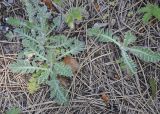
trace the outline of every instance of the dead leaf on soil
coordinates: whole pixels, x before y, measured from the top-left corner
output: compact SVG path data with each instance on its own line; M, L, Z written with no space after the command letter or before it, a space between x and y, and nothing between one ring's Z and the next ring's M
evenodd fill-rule
M67 87L70 85L70 79L66 77L60 76L58 74L57 78L59 81L61 85L62 83L62 86Z
M70 66L72 70L73 74L74 74L78 71L79 65L76 59L75 59L71 56L67 56L63 58L65 59L63 61L65 64ZM71 82L70 79L71 78L61 76L57 76L57 78L60 82L62 85L62 86L67 87L69 86Z
M95 9L99 12L100 11L100 7L98 3L93 4L95 5Z
M114 77L115 80L120 80L120 76L116 74Z
M75 59L71 56L67 56L63 58L65 59L63 61L65 64L70 66L72 70L73 74L74 74L78 71L79 65L76 59Z
M105 92L101 92L103 93L100 93L101 98L106 105L107 107L109 103L109 97Z
M53 5L51 0L41 0L41 2L45 3L45 4L48 8L48 9L52 10L53 9Z

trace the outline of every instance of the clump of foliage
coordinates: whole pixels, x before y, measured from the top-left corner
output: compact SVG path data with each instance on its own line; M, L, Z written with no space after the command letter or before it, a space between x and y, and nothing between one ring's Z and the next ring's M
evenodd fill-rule
M160 9L158 5L154 4L147 4L146 6L141 8L139 11L140 13L144 13L143 18L143 22L146 23L153 17L157 18L160 22Z
M65 15L65 21L68 25L69 27L73 29L74 27L74 21L77 20L79 21L82 20L82 14L84 11L82 8L78 7L71 7Z
M20 108L14 107L10 108L12 109L7 110L6 114L20 114L21 112Z
M10 68L12 72L25 74L28 73L32 74L32 76L30 80L29 79L28 88L30 93L34 93L39 88L41 84L47 84L50 88L50 94L51 98L55 98L58 104L59 103L67 103L67 96L68 92L61 86L59 81L57 78L57 76L71 77L73 75L71 67L63 63L62 60L65 56L77 54L84 49L84 43L80 41L75 38L69 38L63 35L51 35L52 29L53 31L56 27L53 20L53 23L48 23L48 19L51 15L51 12L47 10L47 7L42 3L38 0L24 0L23 3L24 4L27 15L28 18L26 20L15 18L9 18L7 22L12 25L15 26L15 29L7 35L13 38L12 36L19 38L22 42L23 48L18 55L17 61L9 65L9 69Z
M158 87L157 82L157 80L152 77L149 79L149 83L151 91L151 96L153 100L155 99L157 91L157 85Z
M136 74L137 72L137 66L135 62L131 59L129 52L146 62L156 62L160 61L160 53L153 52L151 49L140 46L130 46L131 44L135 42L137 38L130 32L127 32L124 37L124 41L123 43L119 41L117 37L116 36L112 36L112 33L110 32L105 32L105 31L98 28L93 28L88 30L88 35L92 37L97 37L98 41L103 42L107 42L105 43L109 42L113 43L118 46L121 51L122 58L121 59L125 64L129 70L130 70L132 74Z

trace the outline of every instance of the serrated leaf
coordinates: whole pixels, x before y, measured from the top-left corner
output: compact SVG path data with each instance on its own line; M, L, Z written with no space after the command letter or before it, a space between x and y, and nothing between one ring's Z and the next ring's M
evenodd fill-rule
M146 6L139 9L138 12L141 13L145 13L150 11L150 9L152 9L150 5L152 4L147 4Z
M133 54L141 59L146 62L156 62L160 61L160 53L156 52L158 53L152 51L151 49L143 47L137 46L135 46L127 49Z
M85 43L78 40L74 40L73 44L71 45L70 46L70 51L66 53L68 53L68 54L65 55L68 55L70 53L71 54L75 55L84 50L85 45L83 44Z
M144 24L145 23L149 22L149 20L152 16L152 14L150 13L146 13L145 15L144 13L143 20Z
M159 14L160 10L160 9L158 5L154 4L148 4L144 7L142 7L139 11L140 13L144 13L143 20L146 24L152 16L153 16L159 20L160 22L160 12Z
M17 107L13 107L7 111L6 114L20 114L21 113L21 109Z
M39 44L39 41L38 41L28 33L27 33L22 29L14 29L14 32L18 34L18 36L22 39L27 39L34 42Z
M28 73L32 73L39 70L48 70L45 68L38 67L35 65L31 65L29 61L21 60L17 60L17 61L9 65L9 69L10 68L12 72L17 73L24 73L22 74Z
M32 76L28 83L27 90L28 88L29 93L33 94L34 93L39 89L40 85L39 86L37 78L33 77Z
M66 91L65 91L63 87L61 87L58 80L54 78L56 77L55 76L51 76L51 80L47 82L49 83L48 84L50 87L51 94L50 95L51 98L55 98L56 102L60 104L64 104L68 103L68 95Z
M70 66L68 65L66 65L62 62L58 62L60 63L55 63L54 68L57 73L58 74L64 76L70 77L73 76L72 70Z
M68 12L67 11L65 18L66 16L65 21L67 24L68 24L70 28L74 28L74 22L77 18L77 20L82 20L82 15L83 9L79 7L71 7Z
M10 32L5 35L9 41L10 41L17 36L13 33L14 32L8 31Z
M82 42L76 39L74 39L72 43L66 47L64 47L65 49L62 48L61 51L61 55L56 59L59 60L64 57L71 54L74 55L78 54L79 53L84 50L85 45L84 42Z
M87 35L91 37L95 37L95 35L98 39L99 38L101 34L104 34L104 30L99 28L91 28L87 30Z
M23 21L17 18L9 17L6 22L11 25L13 26L20 27L18 26L23 26Z
M89 29L88 31L88 35L91 36L96 36L98 40L98 41L103 42L110 42L114 43L120 47L121 47L121 45L118 41L117 43L117 37L116 36L112 37L112 32L111 31L105 32L104 31L99 29L100 28L92 28L94 29Z
M73 38L67 38L66 36L62 35L57 35L53 37L50 37L49 41L48 41L50 45L51 46L47 46L47 47L52 48L56 48L65 47L71 45L74 40Z
M124 37L124 40L123 45L126 46L127 46L132 43L136 41L137 38L130 32L130 31L126 33Z
M48 59L45 57L45 52L43 51L45 51L44 47L40 46L36 43L29 40L23 40L22 43L25 48L24 54L26 55L32 53L30 54L34 54L37 58L38 59L41 61L46 60Z
M41 72L40 76L38 78L38 84L42 84L46 83L49 77L50 73L50 71L49 70Z
M154 78L150 78L149 80L149 84L151 89L151 94L153 100L156 96L157 90L157 82Z
M62 5L63 1L64 0L53 0L56 4L61 5Z
M121 52L123 59L124 62L128 67L133 74L136 74L137 72L136 66L137 67L133 60L132 60L126 52L122 50Z

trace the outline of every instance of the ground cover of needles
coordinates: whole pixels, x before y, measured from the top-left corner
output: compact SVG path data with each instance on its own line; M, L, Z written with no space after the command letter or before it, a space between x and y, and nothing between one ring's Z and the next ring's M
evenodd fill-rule
M20 41L16 40L14 42L8 41L5 37L5 31L1 29L0 32L0 114L4 113L13 106L19 107L22 111L23 114L156 114L160 113L160 74L160 63L146 63L133 56L133 60L137 63L138 69L138 76L132 76L126 71L122 71L122 69L116 60L120 57L120 52L116 46L110 43L100 43L86 35L86 29L96 26L111 30L114 34L123 39L125 32L129 30L138 38L134 44L140 46L149 47L154 50L157 49L160 53L160 22L153 18L146 26L142 21L142 15L136 11L146 4L148 0L112 0L110 3L106 0L97 0L97 2L93 2L90 0L68 0L62 9L66 10L72 6L80 6L85 8L88 13L82 21L76 24L75 28L71 30L63 24L59 29L58 34L70 35L76 37L85 43L85 51L73 57L79 62L80 66L78 72L72 77L69 89L70 97L69 105L58 105L54 100L49 97L49 88L46 86L42 86L35 94L30 94L27 90L28 75L16 74L13 73L9 70L8 65L15 60L18 52L22 49ZM0 4L1 9L0 12L0 18L9 16L25 18L24 10L19 0L15 0L13 4L6 6L1 1ZM151 88L149 84L149 80L152 76L157 82L157 91L154 100L151 96ZM104 93L108 99L107 104L103 97ZM1 19L1 24L3 20Z

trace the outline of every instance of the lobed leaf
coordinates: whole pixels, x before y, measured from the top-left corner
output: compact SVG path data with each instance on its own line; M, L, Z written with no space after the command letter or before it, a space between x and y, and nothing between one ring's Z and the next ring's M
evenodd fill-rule
M150 78L149 80L149 84L151 89L151 94L153 100L156 96L157 90L157 82L154 78Z
M84 43L76 39L74 39L72 43L70 45L69 44L67 48L67 45L65 48L64 46L64 50L62 47L60 51L62 51L60 53L62 54L56 59L58 60L66 56L71 54L75 55L84 50L85 45L84 44Z
M11 25L17 27L25 25L23 24L25 23L21 20L17 18L9 17L6 22Z
M17 61L9 65L9 69L10 68L12 72L17 73L24 73L22 74L28 73L32 73L39 70L48 70L45 68L37 67L36 64L31 65L29 61L23 60L17 60Z
M160 12L159 14L160 10L160 9L158 5L154 4L147 4L146 6L141 8L139 11L140 13L144 13L143 20L143 22L147 23L152 16L153 16L159 20L160 22Z
M38 78L38 84L43 84L47 82L50 74L50 71L48 69L47 71L43 71Z
M39 45L36 43L29 40L23 40L22 43L25 48L24 53L25 55L30 54L30 53L35 55L35 57L38 57L36 58L40 60L38 61L47 60L46 56L45 58L45 51L44 47Z
M67 24L68 24L70 28L74 28L74 22L77 18L77 20L82 20L82 15L83 9L79 7L71 7L68 12L67 11L65 18L66 16L65 21Z
M126 52L122 50L121 52L124 63L125 63L133 74L136 74L137 72L136 66L137 67L133 60L132 60Z
M70 66L68 65L66 65L62 62L58 62L60 63L55 63L54 68L57 73L58 74L64 76L70 77L73 76L72 70Z
M151 49L143 47L137 46L135 46L127 49L133 54L141 59L146 62L159 62L160 60L160 53L153 52Z
M130 32L130 31L126 33L124 37L124 40L123 45L126 46L127 46L132 43L136 41L137 38Z
M69 46L73 43L74 39L72 38L67 38L66 36L62 35L57 35L53 37L50 37L49 41L48 39L49 45L50 46L46 46L50 48L54 48L67 47Z
M11 109L7 110L6 114L20 114L21 113L21 109L17 107L12 107Z
M114 43L120 47L121 47L121 45L118 41L117 43L117 38L115 35L113 38L112 34L113 33L109 31L107 32L103 32L105 31L98 29L100 28L91 28L93 29L89 29L87 33L88 33L89 36L96 36L98 40L98 41L103 42L110 42Z
M150 22L149 21L149 20L152 16L152 14L150 13L146 13L145 15L144 13L143 19L142 19L144 23Z
M58 102L57 103L61 104L65 104L68 103L68 95L66 91L65 91L63 87L61 87L58 80L54 78L56 77L54 75L49 82L48 80L48 84L50 87L51 94L50 95L51 98L56 98L54 99Z
M33 77L32 76L28 83L27 90L28 88L29 93L33 94L34 93L39 89L40 85L39 86L37 78Z

